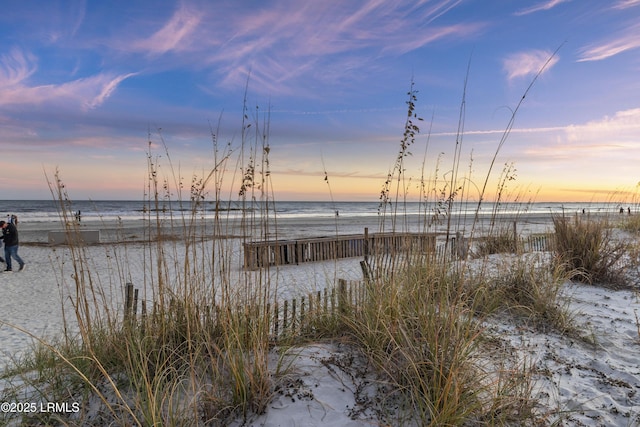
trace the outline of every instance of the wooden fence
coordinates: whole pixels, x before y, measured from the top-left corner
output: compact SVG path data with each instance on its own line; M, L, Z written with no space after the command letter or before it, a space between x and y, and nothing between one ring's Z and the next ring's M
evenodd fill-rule
M305 238L293 240L271 240L255 242L248 242L243 244L244 256L244 267L248 269L255 269L272 265L298 264L308 262L314 262L344 258L357 257L364 257L370 254L381 254L396 253L413 250L428 252L435 250L436 233L377 233L369 235L365 230L364 234L343 235L324 237Z
M440 257L466 258L468 240L459 236L451 236L448 245L442 244L436 245L437 233L378 233L370 235L366 234L343 235L324 237L307 238L292 240L272 240L244 243L244 267L248 269L255 269L268 266L306 263L353 257L361 257L408 253L414 251L425 253L435 252ZM525 252L552 250L553 234L532 234L517 240L516 247Z
M312 331L316 322L335 320L337 316L363 304L366 300L369 283L365 280L349 280L339 279L336 286L313 292L283 301L275 301L265 307L239 307L232 315L245 317L249 334L251 321L261 310L267 317L268 321L269 335L276 339L288 336L293 336ZM406 239L408 235L395 235L396 239L380 239L374 243L378 250L392 250L392 248L400 248L407 244L417 244L424 250L433 250L436 256L456 257L457 245L464 242L459 237L448 246L442 244L435 248L435 235L424 235L425 239L417 239L415 235L409 235L410 239ZM553 250L553 233L532 235L518 239L518 250L529 252ZM137 322L138 290L129 282L126 286L124 322ZM206 315L214 328L219 311L215 306ZM141 300L140 320L146 317L146 303ZM348 255L354 252L340 252ZM349 256L363 256L357 253ZM277 248L281 246L275 245L269 248ZM251 309L257 312L250 313Z
M537 252L550 251L554 249L555 240L554 233L544 233L540 234L534 234L524 237L520 239L520 244L519 248L524 252Z
M306 332L312 332L316 322L335 320L339 316L358 306L362 306L366 298L366 292L367 286L365 281L339 279L336 286L317 291L282 301L276 301L263 307L239 307L232 313L228 314L245 320L245 331L249 333L253 319L259 318L260 311L267 315L267 325L269 336L276 340L288 336L296 336ZM139 317L137 307L139 302L138 291L131 283L126 283L124 320L126 325L137 324L144 328L144 323L147 319L146 306L142 300L142 308ZM221 314L219 307L210 307L202 317L215 328L216 320ZM155 308L151 313L156 313Z

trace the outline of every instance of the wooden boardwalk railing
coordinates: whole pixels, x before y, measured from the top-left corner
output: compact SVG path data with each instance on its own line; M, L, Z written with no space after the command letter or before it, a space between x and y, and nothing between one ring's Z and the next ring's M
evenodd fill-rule
M435 250L436 234L430 233L380 233L370 234L360 234L307 238L292 240L271 240L255 242L248 242L243 244L244 256L244 267L248 269L255 269L272 265L298 264L308 262L313 262L353 257L363 257L369 254L380 254L393 253L412 250L417 250L426 252Z

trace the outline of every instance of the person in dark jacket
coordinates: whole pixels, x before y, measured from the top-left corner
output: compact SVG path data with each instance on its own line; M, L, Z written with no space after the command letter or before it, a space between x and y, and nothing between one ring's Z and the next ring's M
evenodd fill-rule
M19 264L19 271L24 270L25 264L18 254L19 241L17 229L15 225L4 221L0 221L0 228L2 231L2 235L0 238L4 240L4 246L6 267L5 271L12 272L12 258L16 260Z

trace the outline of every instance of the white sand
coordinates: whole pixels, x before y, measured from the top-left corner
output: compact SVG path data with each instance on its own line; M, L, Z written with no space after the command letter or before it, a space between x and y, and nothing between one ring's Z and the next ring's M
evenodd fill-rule
M539 372L536 392L543 406L538 411L548 413L550 422L564 416L562 425L591 426L640 426L640 333L638 321L640 302L637 293L630 291L615 291L594 287L566 283L565 290L571 297L571 308L576 314L575 322L598 342L595 347L578 340L567 338L554 333L543 334L530 329L498 321L490 327L536 366ZM44 230L25 228L19 255L28 263L25 272L0 273L0 335L2 364L29 348L32 338L8 324L26 329L37 336L51 336L61 332L63 325L61 313L60 289L70 282L72 271L67 248L32 244L46 240ZM375 426L372 413L366 411L353 421L350 416L356 404L355 393L358 386L353 378L336 368L328 369L329 364L323 363L343 351L334 344L325 343L299 349L299 357L295 358L296 386L289 395L277 395L265 414L252 420L248 425L261 426ZM283 284L282 291L284 295L300 290L322 289L329 277L357 278L360 274L356 259L336 262L288 266L273 270ZM121 250L118 245L101 245L87 248L94 272L109 277L111 292L120 299L123 284L117 275L110 274L110 251ZM127 249L127 280L142 284L142 245L129 245ZM133 236L140 230L132 225L129 233Z

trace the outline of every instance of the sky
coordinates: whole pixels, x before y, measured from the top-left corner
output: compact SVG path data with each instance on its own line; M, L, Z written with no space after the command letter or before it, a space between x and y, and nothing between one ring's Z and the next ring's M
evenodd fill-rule
M269 190L277 200L377 200L389 173L394 170L407 118L408 91L415 90L415 123L420 130L403 161L403 188L414 198L423 177L437 194L454 177L455 187L464 184L469 198L494 198L504 169L510 170L504 193L514 198L541 201L603 201L636 196L640 179L640 0L394 0L218 0L150 1L0 0L0 199L48 199L57 173L71 199L143 199L149 182L149 158L162 180L183 182L187 193L194 177L206 176L216 165L214 140L220 157L230 146L230 158L218 168L224 197L236 198L252 146L268 146L268 164L260 154L255 168L268 171Z

